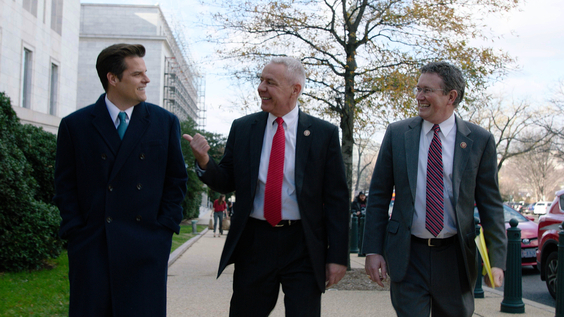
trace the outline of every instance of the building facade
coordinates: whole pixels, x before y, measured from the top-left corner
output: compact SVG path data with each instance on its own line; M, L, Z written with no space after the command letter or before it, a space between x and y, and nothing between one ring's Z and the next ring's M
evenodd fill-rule
M5 92L22 123L28 123L43 127L46 131L57 133L60 118L76 110L76 99L80 12L80 0L0 0L0 91Z
M147 69L147 75L151 81L146 88L147 101L159 105L175 114L182 121L189 117L194 119L196 123L201 122L202 104L202 78L193 64L186 44L176 35L172 31L162 13L159 6L135 5L81 4L78 74L78 86L76 94L77 108L81 108L95 102L104 91L97 74L95 66L97 56L105 47L118 43L142 44L147 49L144 59Z

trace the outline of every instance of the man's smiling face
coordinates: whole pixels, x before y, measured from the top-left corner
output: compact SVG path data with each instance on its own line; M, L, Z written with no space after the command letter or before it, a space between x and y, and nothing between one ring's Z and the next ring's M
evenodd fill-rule
M277 117L281 117L290 112L295 107L298 95L301 88L299 84L292 85L289 81L286 75L286 67L284 64L270 63L264 67L260 79L260 83L258 87L258 92L261 99L261 109L272 114Z
M111 90L109 93L109 99L119 108L126 108L124 110L146 100L147 98L145 91L146 86L150 81L146 74L147 70L143 58L135 56L136 57L126 57L124 60L127 66L127 68L123 71L121 80L115 76L110 80Z
M451 116L454 111L454 107L453 103L458 93L454 90L445 93L442 89L443 79L436 73L423 73L419 79L417 87L422 89L423 91L419 92L416 97L418 104L419 117L434 124L440 124ZM432 90L426 93L424 92L425 88Z

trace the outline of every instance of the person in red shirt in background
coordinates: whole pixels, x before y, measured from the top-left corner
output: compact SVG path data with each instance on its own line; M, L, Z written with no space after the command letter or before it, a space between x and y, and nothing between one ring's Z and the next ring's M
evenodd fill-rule
M223 233L223 228L222 226L223 218L225 214L226 210L226 206L225 195L220 195L219 199L215 200L213 205L214 213L214 237L216 237L216 229L218 225L218 221L219 223L219 235L220 237Z

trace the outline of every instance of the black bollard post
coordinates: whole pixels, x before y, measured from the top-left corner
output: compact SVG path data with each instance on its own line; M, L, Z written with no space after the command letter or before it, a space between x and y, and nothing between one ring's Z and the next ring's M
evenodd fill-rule
M482 281L483 277L482 273L483 267L482 259L479 252L477 252L478 256L478 261L477 265L478 275L475 286L474 293L474 298L484 298L485 296L484 291L482 287ZM480 222L479 218L475 217L475 224L476 235L477 237L480 233L480 227L479 222Z
M350 239L350 253L357 253L359 252L358 245L358 224L357 217L353 214L351 217Z
M507 267L504 286L504 298L501 304L501 312L512 313L525 313L525 306L522 300L522 278L521 255L521 230L517 228L518 222L516 219L511 219L510 222L511 228L507 229L508 244L507 253Z
M564 274L560 274L560 271L557 265L556 283L555 287L556 293L556 317L564 317L564 292L561 291L559 285L564 285ZM564 221L560 227L559 235L558 252L558 263L564 263Z
M361 213L358 220L359 221L358 228L359 235L358 236L358 250L359 248L358 255L359 257L363 257L366 255L363 253L362 252L363 238L364 232L364 225L365 215Z

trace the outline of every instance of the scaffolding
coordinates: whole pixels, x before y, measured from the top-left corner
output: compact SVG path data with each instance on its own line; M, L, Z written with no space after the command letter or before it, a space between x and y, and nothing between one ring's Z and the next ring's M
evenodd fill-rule
M206 120L200 116L205 115L205 91L202 87L203 78L199 73L192 60L188 45L181 32L173 32L169 26L164 16L162 16L163 26L163 31L172 52L173 57L165 57L164 91L163 96L163 107L177 116L181 122L191 118L199 125ZM159 9L161 16L163 14Z
M180 121L185 121L190 118L197 122L199 121L198 96L195 85L198 82L189 81L177 61L176 57L166 57L165 60L164 87L164 97L163 104L164 108L173 113L178 117Z

